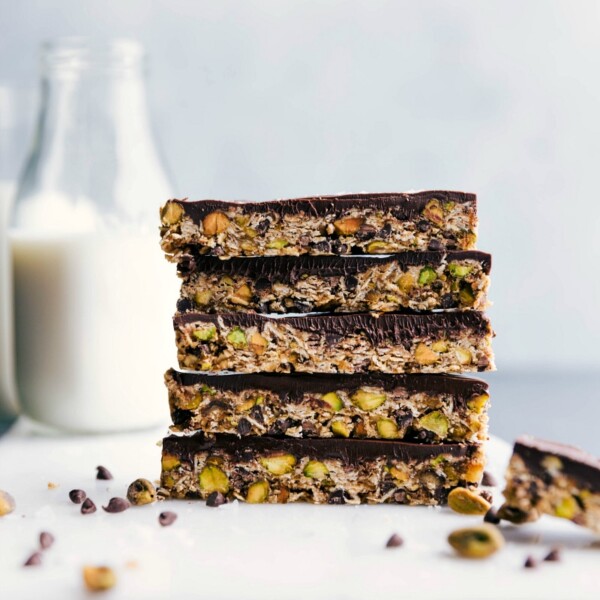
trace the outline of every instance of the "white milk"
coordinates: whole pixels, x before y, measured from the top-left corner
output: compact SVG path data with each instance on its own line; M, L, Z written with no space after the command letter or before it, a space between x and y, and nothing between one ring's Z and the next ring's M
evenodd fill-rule
M174 333L171 321L177 296L177 280L173 266L166 262L160 249L158 231L147 234L133 234L129 232L54 233L10 232L14 269L17 377L22 411L33 419L62 429L95 432L142 428L166 422L168 418L168 404L163 379L164 371L175 363Z

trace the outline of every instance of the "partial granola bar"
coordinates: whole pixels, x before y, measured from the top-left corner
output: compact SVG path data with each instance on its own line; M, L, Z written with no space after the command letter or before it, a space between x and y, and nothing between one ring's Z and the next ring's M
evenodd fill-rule
M476 195L467 193L447 191L424 191L413 193L370 193L312 197L264 202L243 202L170 200L160 209L162 248L170 259L178 262L196 247L201 253L224 257L240 256L359 254L383 254L408 250L467 250L475 247L477 226Z
M198 433L192 436L171 436L163 439L161 484L163 493L173 498L206 498L216 491L230 498L255 503L282 503L300 501L335 504L388 503L433 505L445 503L448 493L457 486L476 487L481 479L485 462L482 446L467 444L411 444L398 441L276 438L272 437L241 437L226 435L208 436Z
M536 520L543 514L564 518L600 533L600 459L576 447L542 440L527 436L523 436L516 441L506 476L507 484L503 493L506 500L497 515L515 523L522 523Z
M487 439L488 384L480 380L447 375L395 375L375 373L346 375L332 374L290 374L209 375L171 370L164 374L175 431L201 430L207 433L227 433L241 435L278 435L329 438L334 437L400 439L407 441L430 443L457 442L481 442Z
M184 369L214 372L226 370L246 373L259 372L296 372L346 373L376 371L390 373L455 373L494 370L491 346L492 331L488 319L480 312L464 311L427 314L408 314L386 313L379 315L370 313L268 317L252 313L232 313L220 315L189 313L174 318L179 365Z
M263 313L351 312L453 309L464 310L482 310L486 308L491 258L489 254L476 251L428 252L407 252L386 256L314 256L286 257L235 258L225 261L209 256L199 256L179 264L179 270L183 278L180 297L177 307L180 314L191 311L216 312L253 311Z

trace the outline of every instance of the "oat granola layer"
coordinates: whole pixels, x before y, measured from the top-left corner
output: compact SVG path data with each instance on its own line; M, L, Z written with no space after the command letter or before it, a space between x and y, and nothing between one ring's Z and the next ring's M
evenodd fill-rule
M251 313L232 313L220 315L189 313L174 317L179 366L185 369L211 372L224 370L247 373L260 372L294 372L347 373L377 371L387 373L458 373L494 370L491 340L493 333L486 315L475 311L425 314L409 314L385 313L378 315L368 313L269 317Z
M348 312L453 309L486 309L491 255L475 251L456 252L408 252L387 256L321 256L234 258L225 261L215 257L199 256L178 265L183 278L177 312L201 311L210 313L217 312L252 311L263 313Z
M476 198L474 194L446 191L423 191L415 193L383 193L328 196L259 202L243 202L170 200L161 209L161 245L168 257L176 262L196 248L203 254L225 257L242 256L357 254L382 254L407 250L466 250L475 248L477 227Z
M219 375L179 372L172 369L165 374L174 431L202 430L206 433L226 433L242 435L278 435L328 438L335 437L398 439L406 441L431 443L454 442L479 442L487 440L488 385L481 380L445 375L394 375L377 373L345 375L333 374L287 375L275 374Z
M600 460L575 447L540 440L526 436L516 441L506 476L507 486L503 493L506 499L505 503L499 511L499 516L516 523L523 523L536 520L543 514L564 518L600 533Z
M393 441L367 440L307 439L219 435L210 438L199 433L192 436L171 436L163 439L161 484L163 493L173 498L207 498L210 493L219 492L230 498L255 503L282 503L299 501L336 504L387 503L436 505L445 503L448 493L457 486L476 487L480 482L485 462L481 445L461 444L429 445Z

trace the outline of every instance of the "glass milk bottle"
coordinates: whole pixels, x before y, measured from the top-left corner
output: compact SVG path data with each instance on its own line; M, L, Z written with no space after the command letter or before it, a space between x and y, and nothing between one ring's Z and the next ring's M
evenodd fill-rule
M84 432L102 432L143 428L167 421L168 410L162 373L174 362L174 338L171 321L176 295L176 275L160 253L158 230L158 207L173 194L152 135L146 105L142 47L134 41L119 40L97 46L82 40L61 40L42 47L41 104L32 149L19 185L10 232L13 265L17 385L22 413L34 420L59 429Z

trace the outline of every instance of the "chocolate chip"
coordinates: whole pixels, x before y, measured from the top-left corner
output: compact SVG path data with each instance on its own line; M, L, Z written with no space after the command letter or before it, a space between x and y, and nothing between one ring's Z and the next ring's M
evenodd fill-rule
M334 254L338 254L342 255L348 253L349 249L348 245L347 245L343 243L338 240L337 240L332 243L331 248L331 249Z
M24 564L24 566L36 566L40 565L42 561L42 557L41 553L37 552L35 552L30 556Z
M311 237L307 235L301 235L298 239L298 245L302 247L308 247L311 241Z
M345 286L346 290L350 291L354 291L358 284L358 278L352 275L348 275L345 279Z
M537 560L531 555L526 558L526 560L524 564L524 568L536 568L538 563L537 564Z
M237 430L240 435L247 435L252 429L251 423L245 418L241 418L239 422L238 423Z
M304 436L313 437L315 437L317 433L317 429L315 425L315 424L310 421L303 421L301 425L302 429L302 432Z
M543 561L553 562L557 562L561 561L561 553L559 548L554 548L544 557Z
M255 405L250 411L250 416L259 423L263 424L264 420L262 410L260 406Z
M328 502L330 504L335 504L339 505L347 503L346 502L346 498L344 490L337 490L330 494Z
M84 514L90 514L96 512L97 509L94 503L90 498L86 498L81 507L81 513Z
M306 313L311 312L314 308L312 303L300 301L295 301L292 306L294 312L301 313Z
M329 253L331 250L331 246L329 241L322 241L320 242L315 243L311 246L317 251L323 253Z
M39 537L40 545L41 549L44 550L50 548L53 544L55 540L54 536L48 532L41 532Z
M497 514L497 512L492 506L487 512L484 517L484 521L488 523L495 524L499 524L501 520L500 519Z
M393 489L397 487L395 482L391 480L385 480L381 483L380 488L381 494L384 495L386 494Z
M481 490L479 493L481 497L491 504L493 501L493 497L491 493L489 491L485 490Z
M269 219L264 219L259 222L255 228L257 233L262 234L266 233L270 227L270 223L271 224Z
M376 227L369 225L363 225L360 229L355 235L355 236L359 241L363 241L371 239L376 235L377 231Z
M77 489L76 489L69 491L69 497L72 502L76 504L80 504L85 500L87 496L85 491Z
M458 306L458 302L455 299L453 294L451 293L447 293L442 296L441 301L441 307L445 309L447 309L454 308Z
M378 237L385 239L389 238L392 232L392 226L390 223L386 223L380 231Z
M429 242L428 246L428 250L433 251L438 251L442 250L443 246L441 242L439 240L435 239L431 239Z
M399 547L403 545L404 541L399 535L395 533L391 535L386 544L386 547L389 548Z
M427 220L422 220L417 223L417 227L419 231L424 233L428 231L430 228L430 224Z
M118 513L124 511L130 507L130 503L126 500L122 498L116 497L112 497L109 501L108 505L102 507L105 512L112 513Z
M159 514L158 520L160 525L164 527L172 525L177 519L177 514L170 511L166 511Z
M97 468L97 472L96 479L101 480L111 480L114 478L113 477L109 470L102 466L98 466Z
M268 431L268 435L283 435L292 424L290 419L284 419L282 420L277 420Z
M221 256L225 254L225 252L222 246L216 245L218 246L216 246L210 250L210 255L217 256Z
M397 490L399 491L395 492L393 497L395 502L399 504L405 504L407 499L407 495L405 491L403 490Z
M206 505L210 507L218 507L226 503L227 501L225 497L221 492L215 491L210 494L207 499Z

